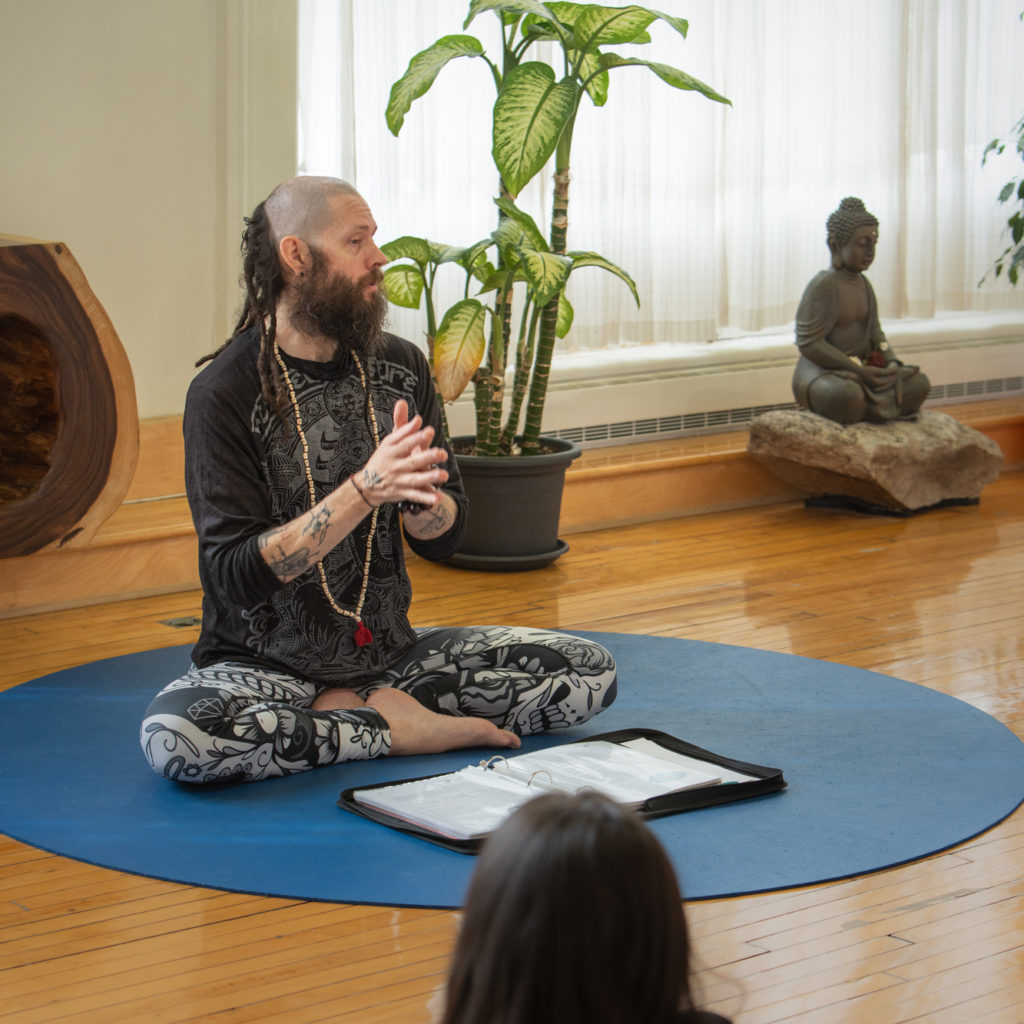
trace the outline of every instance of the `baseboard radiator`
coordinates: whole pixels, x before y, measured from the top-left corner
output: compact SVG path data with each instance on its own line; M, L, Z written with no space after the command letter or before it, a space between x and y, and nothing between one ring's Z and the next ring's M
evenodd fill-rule
M593 424L562 429L545 430L545 434L578 443L583 447L598 447L665 439L744 428L755 418L770 411L797 408L794 402L740 407ZM929 408L972 400L1024 397L1024 376L1000 378L933 385L924 407Z

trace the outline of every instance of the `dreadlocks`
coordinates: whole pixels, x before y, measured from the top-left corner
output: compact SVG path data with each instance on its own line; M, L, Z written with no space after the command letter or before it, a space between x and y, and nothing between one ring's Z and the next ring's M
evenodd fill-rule
M259 331L260 347L257 367L263 395L268 404L280 414L285 410L286 392L279 368L272 356L277 324L277 301L283 286L283 277L264 201L256 207L251 217L246 217L241 246L243 261L242 281L246 291L243 307L232 334L217 350L199 359L195 365L199 366L222 353L240 333L255 325Z

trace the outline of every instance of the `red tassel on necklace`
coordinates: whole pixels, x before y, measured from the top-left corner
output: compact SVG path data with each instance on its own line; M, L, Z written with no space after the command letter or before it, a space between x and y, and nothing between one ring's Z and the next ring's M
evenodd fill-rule
M364 647L373 643L374 639L372 632L369 629L360 619L354 636L356 646Z

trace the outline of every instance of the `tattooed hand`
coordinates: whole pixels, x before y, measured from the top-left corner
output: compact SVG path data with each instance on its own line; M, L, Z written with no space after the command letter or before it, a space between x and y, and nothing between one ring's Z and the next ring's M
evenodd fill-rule
M424 426L420 416L409 419L407 402L399 400L394 409L395 427L382 441L365 466L308 511L286 523L268 530L257 539L264 560L281 582L285 584L310 569L361 523L374 507L387 503L409 502L423 510L417 513L406 513L405 526L410 535L423 539L436 537L450 529L458 516L454 499L439 489L449 477L442 465L448 457L445 449L432 446L434 430Z
M448 479L448 474L442 465L448 458L444 448L432 447L434 432L432 427L423 425L422 418L418 415L410 419L406 400L399 400L394 407L394 428L382 441L363 469L355 475L370 504L407 502L432 509L440 499L439 487Z

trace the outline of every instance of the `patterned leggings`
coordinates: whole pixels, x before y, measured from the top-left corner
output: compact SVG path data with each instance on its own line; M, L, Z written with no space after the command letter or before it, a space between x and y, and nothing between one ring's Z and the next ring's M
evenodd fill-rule
M199 669L192 665L186 675L170 683L153 700L142 723L140 736L143 752L156 772L168 778L195 783L260 780L345 761L383 756L390 751L390 732L383 717L373 708L315 711L310 706L326 687L281 672L240 663L226 662ZM617 683L615 665L611 653L593 642L565 634L537 629L488 626L421 630L416 643L374 683L355 689L362 696L389 685L410 694L429 709L444 714L485 718L522 736L585 722L614 701Z

